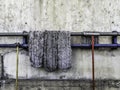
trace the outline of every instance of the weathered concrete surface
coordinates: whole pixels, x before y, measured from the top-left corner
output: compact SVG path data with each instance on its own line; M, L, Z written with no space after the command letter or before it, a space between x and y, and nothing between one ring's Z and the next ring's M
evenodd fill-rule
M91 81L89 80L83 80L71 81L73 80L67 81L52 81L46 80L48 81L33 80L20 80L19 83L19 90L93 90L92 87ZM119 81L111 80L97 80L96 83L96 90L119 90L120 86L120 81L118 80ZM14 84L15 81L8 80L7 82L3 82L6 84L2 85L2 88L1 86L0 90L14 90L15 86L15 82Z
M73 79L80 79L82 78L91 79L92 75L91 66L92 62L91 61L91 50L80 49L76 48L78 49L73 49L72 54L72 68L69 70L65 72L59 71L55 72L51 72L51 73L45 71L44 69L40 68L38 69L31 67L31 64L29 59L28 52L23 50L19 52L19 78L38 78L56 79L61 79L59 78L66 79L70 78ZM114 49L116 50L108 49L99 49L95 50L95 75L96 79L120 79L119 72L120 74L119 68L118 70L120 61L119 58L120 58L119 53L120 49ZM9 53L8 52L5 56L4 54L4 63L5 75L10 78L15 78L16 64L16 52L14 51ZM74 42L78 42L76 41L74 40ZM79 42L79 39L78 40Z
M34 30L66 30L79 32L80 31L111 31L115 30L120 31L120 11L119 7L120 5L120 1L118 0L0 0L0 32L21 32L25 30L27 31ZM36 69L31 67L30 64L29 58L27 52L23 51L19 54L20 59L19 72L19 78L36 78L57 79L62 78L64 79L69 78L74 79L78 79L82 78L87 79L91 79L91 50L90 50L73 49L73 68L66 72L60 72L62 71L50 73L46 72L42 69ZM119 51L120 53L120 49L113 50L109 49L100 49L95 51L95 77L98 79L120 79L120 69L119 71L120 66L119 64L120 62L119 57L120 59ZM15 78L15 67L16 55L15 51L12 50L14 49L0 49L0 53L2 54L9 51L9 52L13 52L5 55L4 56L4 62L5 75L9 77L10 78ZM14 43L22 40L21 38L19 39L14 38L16 37L11 38L11 39L7 37L8 38L0 38L1 43ZM110 39L108 36L107 38L101 37L100 39L100 43L111 43ZM116 89L113 87L110 88L106 87L105 90L119 90L119 88ZM8 85L8 87L5 86L6 90L11 88L12 89L14 88ZM79 41L81 40L77 39L74 41L81 42ZM120 44L120 39L119 42ZM42 89L45 90L47 89Z
M61 30L80 31L111 31L115 30L119 31L119 4L120 4L119 0L99 0L101 1L95 0L70 0L72 1L64 0L65 1L59 0L23 0L19 1L13 0L1 0L1 10L0 12L2 13L0 25L2 26L0 28L1 32L6 31L12 32L12 31L16 32L26 30L26 31L33 30L46 30L44 29L53 30ZM20 77L27 78L34 78L34 77L38 78L42 77L55 78L61 78L59 77L66 78L91 78L91 50L87 50L73 49L73 68L70 70L66 72L60 72L48 73L41 69L36 69L31 67L30 64L29 60L28 55L24 54L20 54ZM95 53L95 63L96 71L95 69L96 78L105 78L120 79L120 75L119 77L120 72L118 68L119 68L119 49L115 50L96 50ZM15 63L16 57L15 53L10 53L6 55L5 56L5 64L4 62L5 70L6 74L10 76L11 78L15 78ZM106 38L102 37L101 39L100 37L100 43L111 43L110 38ZM16 41L11 41L16 38L14 38L8 41L6 37L5 39L1 39L3 44L4 43L12 43ZM7 50L1 50L0 52L5 53L3 52ZM17 41L20 39L16 40Z
M119 26L120 17L119 12L120 14L120 10L119 8L120 4L119 0L74 0L68 1L70 0L19 0L1 0L0 3L0 14L1 12L0 21L0 31L14 31L19 32L17 31L22 31L27 30L25 31L34 30L46 30L44 29L51 30L61 30L80 31L111 31L115 30L119 31L120 27Z

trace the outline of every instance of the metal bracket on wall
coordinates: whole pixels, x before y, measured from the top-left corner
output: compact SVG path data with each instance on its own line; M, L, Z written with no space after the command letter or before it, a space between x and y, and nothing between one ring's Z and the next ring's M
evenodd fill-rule
M104 48L102 47L107 48L116 48L120 47L120 44L117 43L117 36L120 36L120 32L114 31L112 32L71 32L71 36L96 36L94 37L98 36L96 37L101 36L112 36L112 44L101 44L95 43L94 46L96 48L102 48L100 47ZM4 37L9 36L11 37L14 36L18 37L16 36L23 37L23 41L24 42L20 43L19 47L22 48L28 49L26 48L28 48L28 36L29 36L28 32L23 31L25 32L21 33L0 33L0 37ZM92 45L90 44L72 44L71 47L74 48L91 48ZM14 44L0 44L0 47L3 48L15 48L16 46L15 42Z
M120 44L117 43L117 36L120 36L120 32L114 31L112 32L80 32L76 33L78 32L74 32L70 35L73 36L88 36L86 37L91 36L97 37L100 36L112 36L112 43L110 44L101 44L95 43L94 46L96 48L116 48L120 47ZM91 42L90 44L72 44L71 47L76 48L82 48L80 49L85 48L87 48L85 49L90 48L91 48L92 44L91 46Z
M23 37L23 42L19 44L19 47L22 48L27 49L28 47L28 33L26 32L22 32L24 33L0 33L0 37L9 37L7 36L11 37L15 36L18 37ZM13 44L0 44L0 47L3 48L16 48L17 46L17 44L15 43Z

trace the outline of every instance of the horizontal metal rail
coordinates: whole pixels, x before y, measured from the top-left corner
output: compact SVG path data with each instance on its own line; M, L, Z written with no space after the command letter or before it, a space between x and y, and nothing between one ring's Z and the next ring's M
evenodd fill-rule
M3 48L16 48L18 44L0 44L0 47ZM28 48L28 44L19 44L19 47L22 48Z
M22 32L24 33L0 33L0 36L28 36L28 35L27 31L26 33Z
M103 48L101 47L106 48L116 48L120 47L120 44L95 44L94 47L97 48ZM71 47L74 48L91 48L91 44L72 44ZM0 44L0 47L5 48L14 48L18 45L14 44ZM28 48L28 44L19 44L19 47L22 48Z
M71 36L82 36L86 35L87 36L120 36L120 32L113 31L115 32L71 32ZM24 33L18 32L14 33L16 32L8 33L4 32L6 33L0 33L0 36L28 36L28 32L22 32Z
M94 47L97 48L103 47L104 48L115 48L120 47L120 44L94 44ZM92 45L90 44L72 44L71 47L76 48L74 47L79 48L91 48Z
M113 31L115 32L73 32L72 31L71 36L120 36L120 32Z
M97 48L102 48L100 47L107 48L116 48L120 47L120 44L117 44L117 36L120 36L120 32L112 31L114 32L71 32L71 36L85 36L83 35L88 36L112 36L112 44L95 44L94 47ZM14 33L16 32L12 33L0 33L0 36L5 36L3 37L10 36L22 36L23 38L23 43L21 44L19 44L19 47L22 48L28 48L28 40L27 39L29 38L27 38L29 34L28 32L22 32L24 33L18 32ZM72 44L71 47L73 48L77 48L75 47L80 48L90 48L93 46L90 44ZM0 47L3 48L14 48L18 45L15 44L0 44Z

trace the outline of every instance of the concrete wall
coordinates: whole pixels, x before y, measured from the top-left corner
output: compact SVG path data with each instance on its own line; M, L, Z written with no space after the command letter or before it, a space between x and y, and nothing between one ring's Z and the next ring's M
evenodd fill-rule
M119 0L75 0L70 0L72 1L66 0L19 0L1 0L0 3L0 11L1 15L0 20L0 28L1 32L4 31L17 31L15 32L26 30L26 31L33 30L46 30L44 29L53 30L58 30L63 29L61 30L80 31L109 31L118 30L119 32L119 11L120 13L119 7L120 3Z
M115 30L120 31L120 10L119 8L120 4L119 0L0 0L0 32L18 32L34 30L68 30L73 32L88 31L113 31ZM72 68L69 70L65 72L60 72L62 71L57 72L49 73L45 71L42 69L36 69L31 67L29 59L28 52L23 50L20 50L19 59L20 57L19 68L19 78L24 79L31 79L35 78L44 79L61 79L59 78L66 79L91 79L91 50L75 49L74 48L72 54L73 52ZM96 79L105 79L120 80L120 69L119 71L120 65L120 59L119 61L120 55L119 56L120 49L113 50L111 49L98 49L100 50L95 50L95 75ZM8 53L4 55L4 67L5 73L4 73L6 77L15 79L15 75L16 55L15 49L0 49L0 54ZM22 38L17 38L15 37L11 38L8 37L4 38L0 38L1 43L14 43L19 41L22 42ZM110 37L101 37L100 39L100 43L111 43ZM80 38L76 38L75 37L74 42L80 42Z
M31 80L27 80L23 81L19 81L19 90L93 90L90 81L86 80L85 82L85 80L77 81L68 81L70 82L66 81L47 81ZM100 81L96 82L96 89L94 90L119 90L120 86L120 81L110 81L112 80L106 81L106 80L104 81ZM0 90L14 90L15 86L14 82L12 81L11 83L10 81L5 84L3 85L2 86Z

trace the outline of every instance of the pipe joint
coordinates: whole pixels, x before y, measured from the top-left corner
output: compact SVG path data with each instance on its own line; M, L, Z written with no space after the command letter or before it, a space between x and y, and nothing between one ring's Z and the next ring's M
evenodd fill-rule
M88 36L86 35L93 36L99 36L101 34L98 32L83 32L83 35L85 35Z
M20 47L20 43L18 41L16 44L15 42L16 48L17 46Z

